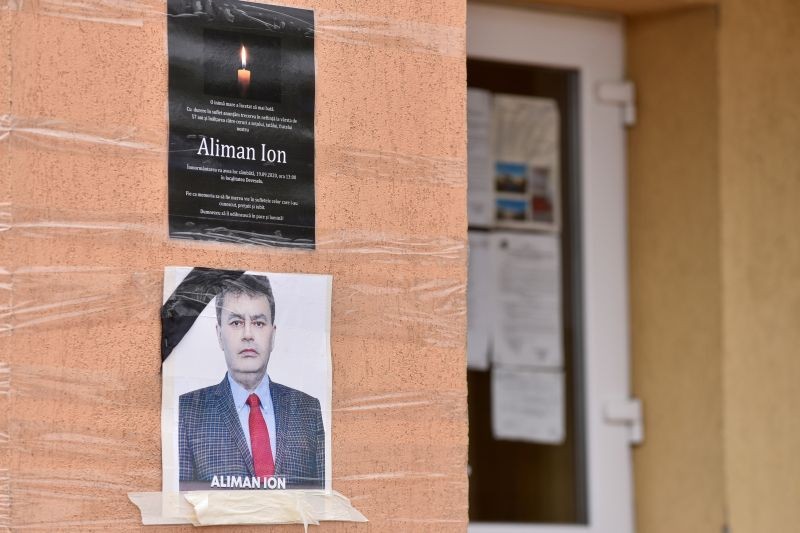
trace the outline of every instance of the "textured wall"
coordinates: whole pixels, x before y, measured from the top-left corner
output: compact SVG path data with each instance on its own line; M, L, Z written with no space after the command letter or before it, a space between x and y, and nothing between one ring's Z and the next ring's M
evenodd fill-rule
M637 524L640 533L719 532L723 522L721 354L721 285L719 208L717 42L716 12L712 7L628 20L628 74L637 86L639 117L629 136L629 206L632 357L635 395L644 401L646 442L634 450Z
M800 406L800 360L798 356L800 304L800 212L797 201L800 196L800 101L800 56L797 51L800 4L794 0L770 0L766 1L724 0L721 21L721 150L722 216L725 376L724 385L727 494L732 532L753 533L796 530L800 521L800 453L800 426L796 423Z
M754 533L796 530L800 515L796 503L798 495L800 432L795 422L800 404L797 315L800 311L800 216L796 200L800 195L800 104L800 56L794 52L800 7L794 0L772 0L755 3L744 0L723 0L718 18L703 11L631 20L629 39L631 73L640 84L641 121L631 134L631 243L635 385L647 408L648 442L636 452L637 506L640 528L644 533L666 531L718 531L722 515L733 533Z
M80 4L54 1L11 3L0 14L9 34L13 71L0 80L0 90L10 80L10 134L0 138L0 150L13 175L3 194L2 214L13 226L1 238L4 292L13 302L3 317L14 329L0 339L3 362L10 363L10 396L5 407L9 479L0 496L11 498L11 509L0 506L0 527L43 531L138 530L139 515L125 492L160 490L160 310L162 269L166 264L333 274L333 485L372 521L365 525L326 525L326 531L464 531L467 521L465 331L466 223L464 3L454 0L425 4L411 1L365 2L330 0L292 2L317 11L316 195L318 251L310 252L170 241L166 238L167 74L165 5L157 1L117 4L91 0Z

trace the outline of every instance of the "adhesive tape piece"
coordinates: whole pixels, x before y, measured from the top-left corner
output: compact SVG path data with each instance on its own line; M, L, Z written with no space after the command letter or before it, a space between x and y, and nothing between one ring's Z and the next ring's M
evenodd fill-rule
M197 526L247 524L284 524L293 523L318 525L320 521L343 521L366 522L367 518L352 506L349 500L340 493L312 490L293 490L280 492L238 491L196 491L185 493L129 493L130 500L140 508L143 525L171 524L193 524Z

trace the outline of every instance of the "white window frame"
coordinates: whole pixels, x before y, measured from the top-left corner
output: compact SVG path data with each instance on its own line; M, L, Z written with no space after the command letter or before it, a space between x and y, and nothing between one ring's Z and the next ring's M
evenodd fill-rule
M598 83L623 80L624 72L624 35L622 19L613 17L596 17L474 3L467 3L467 53L470 58L575 69L580 72L579 99L580 176L583 306L584 411L587 443L586 449L588 525L470 523L469 533L634 533L632 461L628 426L609 424L604 418L604 408L608 402L630 398L629 326L628 293L625 134L620 107L599 102L596 93Z

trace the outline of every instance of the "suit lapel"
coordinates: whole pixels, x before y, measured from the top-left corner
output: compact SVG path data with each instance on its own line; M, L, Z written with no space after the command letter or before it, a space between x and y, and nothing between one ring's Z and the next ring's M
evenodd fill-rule
M218 385L216 390L217 408L220 417L232 437L237 448L251 476L255 475L252 456L250 452L241 426L239 420L228 380L226 375L222 382Z
M270 380L270 394L272 399L274 416L275 416L276 434L275 467L275 475L284 475L284 462L286 455L286 441L288 418L285 414L286 410L284 405L285 399L282 388Z

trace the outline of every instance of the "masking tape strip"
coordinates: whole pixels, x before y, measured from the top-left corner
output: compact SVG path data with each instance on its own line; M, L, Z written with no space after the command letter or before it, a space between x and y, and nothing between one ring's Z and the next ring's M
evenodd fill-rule
M163 136L163 131L150 131L132 126L117 126L100 127L74 123L52 118L15 116L10 114L0 114L0 142L18 141L21 149L44 150L50 152L70 152L84 155L89 149L100 158L112 157L123 158L127 161L151 159L159 164L168 152ZM406 175L418 180L451 188L464 188L466 181L466 162L464 158L445 155L415 154L384 150L371 150L361 147L317 141L316 147L318 154L328 165L326 173L336 175L351 175L370 180L384 179L388 181L396 179L399 169Z
M437 24L416 20L402 20L352 11L342 12L316 8L315 13L315 39L321 43L328 42L346 45L360 45L399 48L415 53L438 55L457 58L463 57L466 42L462 19L456 17L448 24ZM126 1L84 0L77 2L69 0L38 0L34 2L19 0L0 0L0 12L5 11L21 12L101 24L111 24L135 27L142 27L147 23L167 18L165 0ZM292 5L292 1L276 0L264 0L256 2L280 5Z
M10 464L11 464L9 422L9 401L11 393L11 366L6 362L0 362L0 454L3 466L0 470L0 530L11 530L12 503L13 501ZM0 282L0 291L7 288ZM0 299L0 310L3 306L2 297ZM8 296L10 300L10 290Z
M11 232L5 238L42 239L46 238L71 239L78 241L91 241L93 246L121 243L120 238L135 239L138 244L160 244L167 239L162 224L164 214L159 212L148 213L124 212L120 210L113 215L108 212L70 209L54 209L43 206L29 206L0 201L0 233ZM427 261L443 264L447 262L455 262L458 267L468 251L466 239L437 235L430 236L392 231L389 227L372 230L358 228L346 229L317 228L317 256L340 257L343 252L350 254L368 254L376 256L375 260L388 262ZM226 242L214 243L219 250L229 245L260 244L267 241L254 232L241 232L241 237L232 237ZM208 243L200 243L186 239L175 239L168 241L178 247L208 249ZM11 269L8 264L0 264L0 268L6 268L6 275L31 273L37 267ZM270 250L271 254L287 256L298 252L289 248ZM69 267L86 271L94 267L89 266ZM99 240L108 239L110 243ZM130 246L130 240L124 244Z
M192 524L196 526L251 524L303 524L306 528L310 524L318 525L320 521L335 521L368 522L367 518L352 506L348 498L335 491L309 490L293 490L289 491L197 491L182 493L140 492L128 493L129 499L140 509L143 525L163 525Z

